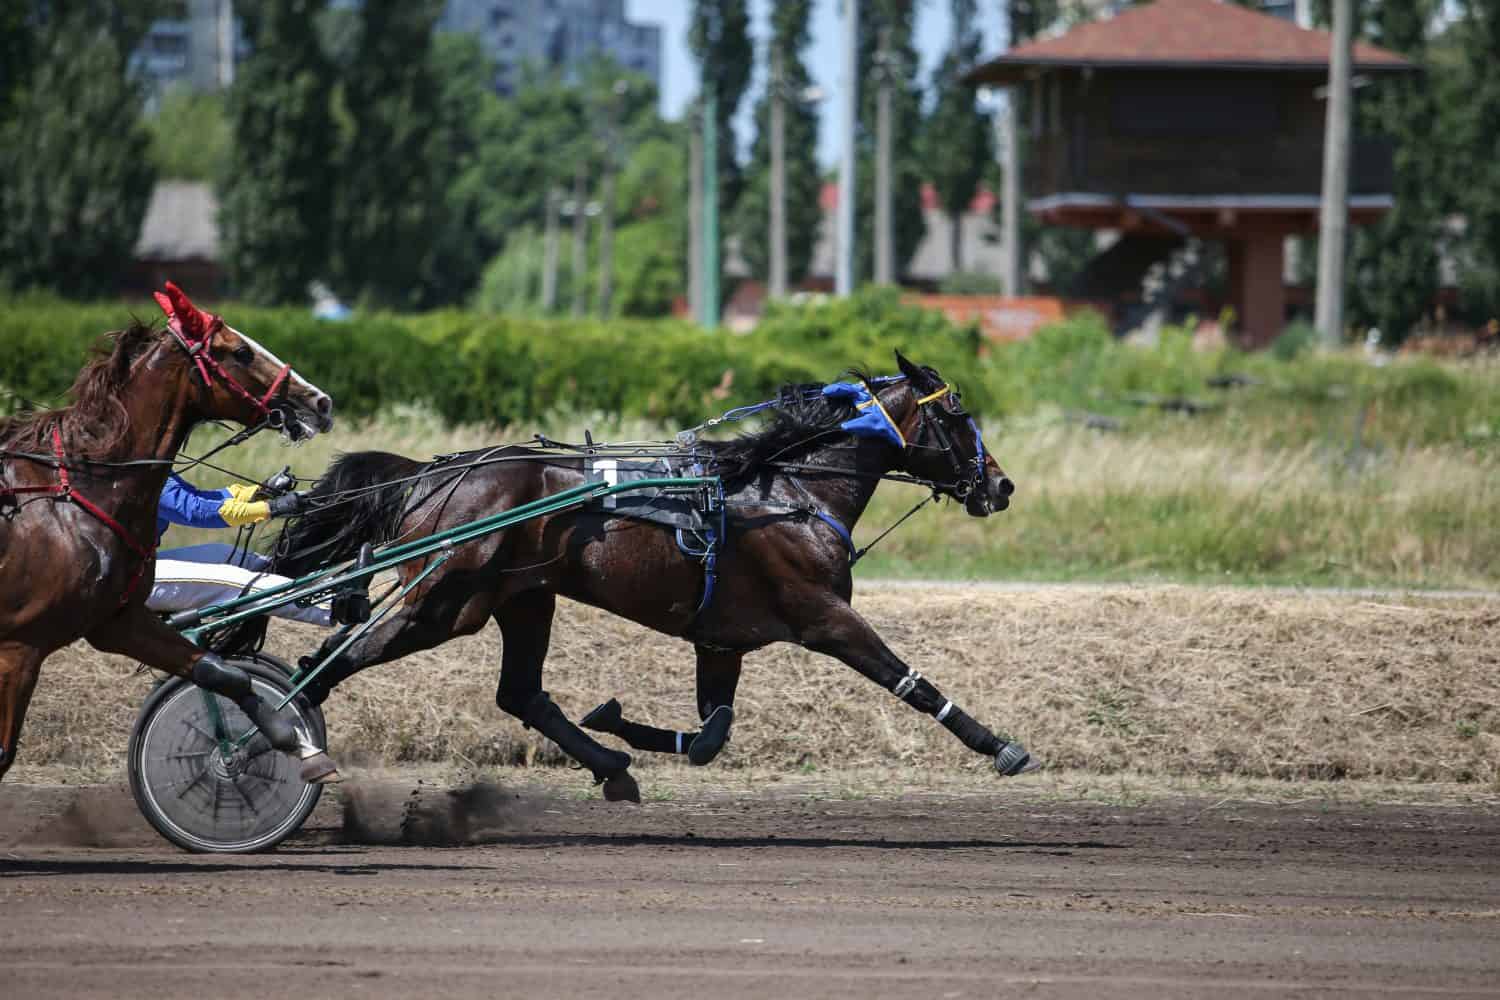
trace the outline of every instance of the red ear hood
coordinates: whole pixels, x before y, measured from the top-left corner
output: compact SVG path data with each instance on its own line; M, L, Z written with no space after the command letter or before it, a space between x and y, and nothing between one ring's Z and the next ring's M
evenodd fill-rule
M218 318L195 306L185 293L173 283L169 281L165 285L166 293L158 292L154 293L154 297L168 319L169 324L175 325L180 333L187 339L196 340L203 339L212 329Z

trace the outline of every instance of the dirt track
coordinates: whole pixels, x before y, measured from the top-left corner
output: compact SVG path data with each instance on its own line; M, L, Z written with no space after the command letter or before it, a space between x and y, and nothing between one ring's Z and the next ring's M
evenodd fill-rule
M869 996L977 997L994 995L1172 997L1298 995L1500 996L1500 818L1492 808L1249 803L1181 798L1130 807L994 793L852 799L785 788L757 793L693 790L640 807L614 806L535 788L498 793L478 846L445 849L351 843L337 797L328 795L308 831L277 854L239 858L180 855L153 839L120 789L63 789L7 784L0 796L0 967L7 996L585 996ZM362 840L400 839L397 820L408 786L366 786L359 795Z

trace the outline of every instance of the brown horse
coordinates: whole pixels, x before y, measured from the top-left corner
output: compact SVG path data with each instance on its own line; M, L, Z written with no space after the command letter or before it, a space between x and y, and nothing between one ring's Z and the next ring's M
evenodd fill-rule
M322 751L305 745L297 731L256 697L244 672L167 628L144 604L153 582L157 502L176 455L196 425L209 418L276 426L293 441L332 427L332 400L247 336L197 308L172 284L158 298L169 319L165 330L138 323L110 336L106 353L84 366L71 389L71 405L22 415L0 424L0 778L17 757L23 721L44 658L82 637L102 651L125 655L228 696L259 724L273 746L302 758L305 778L326 780L337 772Z
M603 782L606 798L635 797L629 755L603 747L569 721L541 687L557 594L599 607L695 644L702 733L680 734L625 723L613 701L584 720L592 727L616 733L638 748L683 753L705 764L726 741L743 655L774 642L793 642L837 658L921 712L934 716L969 748L992 758L1001 774L1017 774L1036 766L1022 746L996 737L900 659L851 606L852 530L881 479L898 472L917 477L979 517L1007 508L1013 485L983 446L977 427L941 375L897 356L903 375L855 384L789 387L769 429L731 442L702 444L682 458L720 476L725 487L716 542L685 541L670 527L596 507L542 517L464 545L392 614L355 643L305 690L314 704L354 672L477 631L493 617L502 631L503 653L496 699L499 707L553 740ZM291 575L354 555L363 543L417 538L584 483L587 459L511 447L421 463L386 453L347 454L334 464L307 498L316 509L284 530L275 571ZM424 567L420 561L402 568L407 582ZM325 642L320 659L340 641L338 634Z

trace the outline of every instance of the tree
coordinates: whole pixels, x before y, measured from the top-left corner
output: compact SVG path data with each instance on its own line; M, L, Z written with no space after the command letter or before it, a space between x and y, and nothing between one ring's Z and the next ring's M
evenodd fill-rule
M441 86L431 59L433 29L442 10L441 0L364 0L360 15L358 43L343 81L342 95L351 128L339 154L339 173L334 212L334 274L340 292L370 301L408 307L420 304L423 272L443 208L447 168L437 147L440 136L432 110L439 102Z
M256 5L241 5L240 12L253 45L252 53L239 67L227 103L233 137L228 168L220 185L220 226L226 264L237 293L253 302L272 303L304 301L309 281L327 274L335 174L336 134L330 105L335 75L320 46L315 24L325 0L268 0Z
M991 155L989 118L977 109L975 88L961 78L978 63L982 41L977 24L976 0L950 0L954 37L939 66L933 83L938 95L935 107L926 124L923 143L925 164L942 208L950 220L950 265L953 272L961 271L962 219L976 192Z
M700 79L712 85L716 102L718 179L719 202L721 218L729 219L742 191L743 175L736 157L736 145L732 123L750 81L753 67L754 51L749 35L749 17L747 0L694 0L689 35L690 47L700 66Z
M773 7L770 47L773 63L779 55L783 73L780 83L784 100L785 130L787 261L787 278L792 285L806 276L821 219L820 196L822 180L817 161L819 119L816 109L798 99L813 83L802 55L809 43L812 0L784 0ZM740 238L740 249L753 275L767 275L769 267L770 158L770 96L769 92L758 101L755 110L756 133L746 174L746 183L736 210L733 228Z
M1438 284L1437 254L1446 199L1440 181L1442 139L1437 121L1437 104L1430 81L1414 74L1381 80L1359 103L1356 119L1357 132L1387 136L1395 141L1394 206L1377 224L1356 230L1351 249L1349 314L1355 325L1376 325L1392 340L1403 340L1435 299ZM1425 60L1427 27L1438 0L1366 0L1368 35L1375 43L1401 53L1421 65Z
M918 139L923 130L922 95L918 80L919 62L914 44L915 4L909 0L864 0L859 7L860 23L858 73L861 83L856 141L861 152L856 167L856 275L870 276L874 269L874 170L876 103L875 73L891 73L893 134L892 207L895 270L898 281L925 234L921 189L927 173ZM890 28L891 44L890 58L884 67L877 69L877 56L882 29Z
M1454 110L1455 164L1461 183L1457 190L1457 208L1467 221L1462 248L1464 309L1471 319L1479 323L1500 315L1500 76L1494 72L1494 54L1500 50L1500 0L1463 0L1461 21L1457 24L1460 58L1450 105Z
M161 177L209 182L223 175L229 162L229 148L232 138L222 93L197 93L185 86L176 86L163 95L157 111L146 121L151 133L150 157Z
M155 175L148 154L149 136L141 122L142 95L126 76L126 52L137 36L135 22L105 16L91 4L80 4L43 22L31 22L32 35L24 40L12 35L6 46L34 53L27 76L10 81L11 116L0 120L0 285L53 288L71 296L112 293L137 240Z

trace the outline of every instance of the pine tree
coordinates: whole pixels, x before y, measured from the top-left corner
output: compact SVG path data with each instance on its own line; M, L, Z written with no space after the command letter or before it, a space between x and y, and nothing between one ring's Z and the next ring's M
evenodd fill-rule
M82 3L30 27L36 32L28 39L13 38L16 50L29 49L34 55L27 78L9 81L13 103L9 117L0 120L0 285L52 288L73 296L113 293L128 262L143 219L155 175L148 153L150 139L141 119L142 95L126 76L126 54L136 35L117 32L113 21Z
M937 93L936 105L926 124L923 144L924 162L942 208L950 220L950 267L953 272L961 271L962 221L991 159L990 121L976 106L976 89L961 78L979 62L982 39L978 30L976 0L951 0L952 41L935 74L934 87Z
M914 44L915 4L910 0L866 0L861 4L858 64L860 85L859 112L856 140L861 154L856 165L856 274L865 278L874 274L874 225L875 133L877 100L876 73L891 73L894 138L892 146L892 217L895 269L898 282L926 233L921 191L927 173L918 140L923 129L922 94L918 80L919 62ZM881 32L887 26L891 32L891 49L889 62L876 68Z
M1439 181L1440 141L1436 120L1436 105L1430 81L1414 74L1381 80L1358 104L1356 123L1359 133L1387 136L1395 142L1394 206L1377 224L1356 230L1352 246L1350 274L1350 319L1357 324L1378 326L1389 340L1403 340L1433 302L1437 292L1437 248L1441 235L1444 201ZM1368 35L1372 41L1422 64L1426 47L1426 28L1437 0L1366 0Z
M252 53L240 66L227 103L233 137L227 171L220 185L220 223L225 261L237 294L251 301L269 303L304 301L309 281L327 275L336 136L330 105L334 79L333 69L321 50L316 24L325 0L267 0L257 5L241 5L240 12L253 45Z
M821 219L820 196L822 180L816 157L819 123L816 109L797 99L813 82L802 56L810 40L809 29L813 0L782 0L772 10L771 62L779 53L783 76L786 181L785 190L788 282L794 286L808 271ZM735 231L739 234L741 251L753 275L764 276L769 272L770 150L770 94L758 101L755 113L757 130L746 175L747 181L736 211Z
M339 289L345 294L384 304L410 307L420 303L422 275L443 209L447 168L435 147L441 138L432 110L439 102L442 87L430 59L434 26L442 8L441 0L364 0L359 23L359 41L343 82L343 104L353 127L338 156L339 173L334 212L334 271Z

